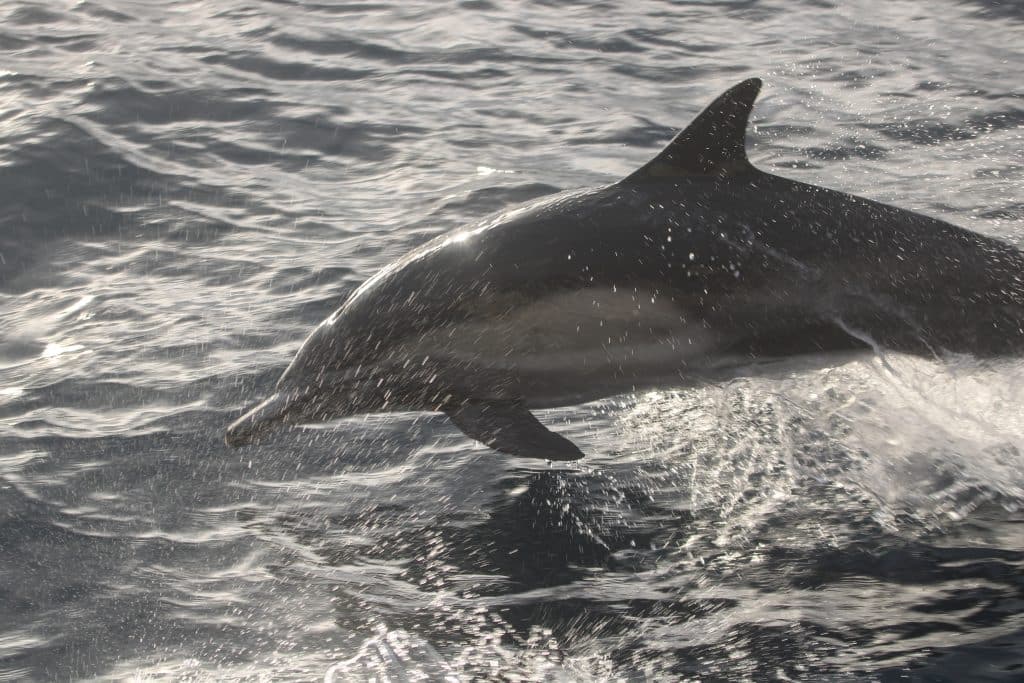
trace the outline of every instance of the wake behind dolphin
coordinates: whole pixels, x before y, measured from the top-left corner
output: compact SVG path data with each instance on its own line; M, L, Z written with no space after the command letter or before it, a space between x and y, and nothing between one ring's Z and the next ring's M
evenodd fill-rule
M270 395L227 428L226 442L233 447L253 442L276 425L314 422L369 412L419 410L444 412L468 436L507 454L564 461L583 456L573 443L542 425L530 410L578 403L646 388L687 386L757 369L759 364L788 357L882 347L927 357L956 351L981 357L1019 353L1024 345L1024 255L1011 246L932 218L851 195L778 177L753 168L745 152L745 129L762 81L751 78L726 91L649 163L621 181L603 187L558 194L431 241L373 276L308 337Z

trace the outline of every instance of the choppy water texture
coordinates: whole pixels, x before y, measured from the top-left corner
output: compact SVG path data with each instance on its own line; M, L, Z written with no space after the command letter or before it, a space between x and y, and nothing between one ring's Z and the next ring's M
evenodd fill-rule
M1024 670L1024 371L1019 364L933 363L890 357L676 393L648 393L543 415L591 455L579 463L558 467L496 455L432 415L373 416L286 434L258 448L229 451L222 430L244 403L265 392L309 329L379 266L432 236L534 196L618 179L647 159L724 87L751 75L767 80L750 135L750 156L760 168L914 209L1019 244L1024 240L1021 74L1024 14L1013 0L637 2L383 2L12 0L0 6L0 596L0 680L166 678L200 680L478 680L1018 680Z

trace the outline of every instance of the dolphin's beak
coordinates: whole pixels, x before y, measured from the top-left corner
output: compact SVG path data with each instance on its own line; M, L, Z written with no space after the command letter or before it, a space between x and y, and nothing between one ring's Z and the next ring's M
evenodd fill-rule
M228 427L224 439L228 446L237 447L251 444L257 442L260 436L282 423L294 423L301 420L302 410L313 392L278 391L262 402L251 408Z

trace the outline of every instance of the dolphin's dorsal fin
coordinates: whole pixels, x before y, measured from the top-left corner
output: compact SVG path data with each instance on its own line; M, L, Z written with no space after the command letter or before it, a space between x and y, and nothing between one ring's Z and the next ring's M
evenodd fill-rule
M629 180L657 177L706 175L711 176L729 176L751 171L753 167L747 158L745 148L745 134L750 112L761 88L761 79L751 78L732 87L721 95L713 102L655 158L629 176Z

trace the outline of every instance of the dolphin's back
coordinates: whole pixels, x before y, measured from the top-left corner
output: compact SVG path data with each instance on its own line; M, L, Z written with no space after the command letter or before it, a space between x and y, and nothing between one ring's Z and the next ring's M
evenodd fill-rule
M316 333L346 353L331 353L331 360L344 366L367 354L378 356L436 328L506 314L564 292L590 292L596 302L609 291L640 292L673 302L681 318L700 321L736 353L755 357L855 348L871 342L912 353L932 353L943 349L991 356L1021 345L1020 321L1024 318L1024 258L1019 251L1003 243L926 216L842 193L751 170L724 178L631 179L594 190L563 193L428 243L360 288Z
M1024 337L1020 324L1024 321L1024 255L1013 246L924 215L858 197L761 173L752 189L761 197L773 197L761 207L765 216L754 236L755 249L782 255L805 267L806 284L823 295L846 325L866 333L882 346L915 353L933 353L943 350L989 356L1020 350Z

